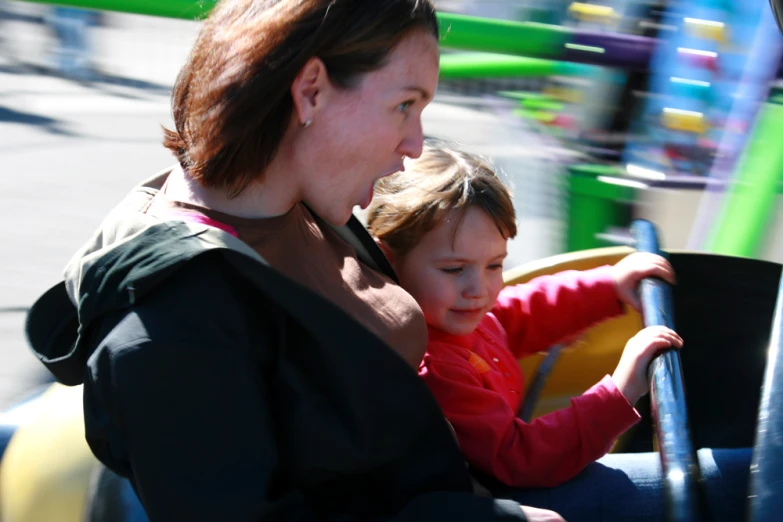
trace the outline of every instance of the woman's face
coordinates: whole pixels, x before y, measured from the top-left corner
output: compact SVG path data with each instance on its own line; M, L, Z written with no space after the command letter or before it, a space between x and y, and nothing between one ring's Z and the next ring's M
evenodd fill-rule
M346 223L356 205L366 208L371 202L375 181L403 169L403 157L417 158L422 153L423 139L421 113L434 95L439 75L439 52L436 37L423 31L414 31L397 45L382 68L363 76L358 86L350 89L340 89L330 84L323 89L312 113L311 126L301 130L294 156L298 169L305 177L299 181L302 199L320 216L336 226Z

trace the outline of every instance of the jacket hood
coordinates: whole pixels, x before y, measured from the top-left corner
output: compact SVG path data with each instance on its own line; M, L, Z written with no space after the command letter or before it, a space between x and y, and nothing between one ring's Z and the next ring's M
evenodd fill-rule
M149 293L187 261L206 250L221 247L239 250L263 263L263 259L244 243L215 227L178 221L162 221L144 212L172 169L167 169L139 185L108 215L92 238L74 255L64 270L64 280L50 289L36 301L28 313L25 328L28 341L34 353L59 381L70 386L83 383L86 362L94 348L85 334L96 319L129 308Z

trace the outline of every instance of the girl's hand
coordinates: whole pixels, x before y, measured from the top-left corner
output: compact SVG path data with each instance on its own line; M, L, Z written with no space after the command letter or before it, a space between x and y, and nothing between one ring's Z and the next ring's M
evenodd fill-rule
M616 291L619 299L641 312L641 306L637 291L640 280L649 277L657 277L672 284L676 283L673 269L669 262L661 256L655 254L642 252L634 252L621 260L613 266L613 272Z
M614 383L632 406L643 396L649 392L649 383L647 375L647 369L652 359L661 351L668 348L681 348L683 344L681 337L674 331L664 326L652 326L643 329L628 341L615 371L612 376Z

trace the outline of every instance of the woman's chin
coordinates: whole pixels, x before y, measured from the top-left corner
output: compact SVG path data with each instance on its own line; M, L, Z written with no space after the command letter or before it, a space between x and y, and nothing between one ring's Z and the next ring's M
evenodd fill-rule
M347 224L353 214L354 207L341 208L337 206L319 205L305 201L304 202L310 210L310 211L329 224L338 227Z

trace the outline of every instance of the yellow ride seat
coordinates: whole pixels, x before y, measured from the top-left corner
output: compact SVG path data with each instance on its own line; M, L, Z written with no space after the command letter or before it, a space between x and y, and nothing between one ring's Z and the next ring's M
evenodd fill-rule
M83 522L90 480L97 462L85 440L82 404L82 387L68 387L55 383L38 400L38 410L31 420L19 427L13 436L0 462L0 520L8 522Z
M642 317L634 310L626 306L626 313L590 328L562 350L558 361L549 377L533 413L534 417L568 406L572 397L580 395L616 367L626 342L643 327ZM517 267L504 273L505 284L522 284L542 275L549 275L568 270L583 270L614 264L634 250L628 247L607 247L557 255ZM528 384L546 354L542 353L521 359L520 365Z

